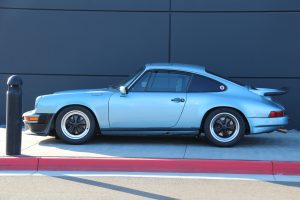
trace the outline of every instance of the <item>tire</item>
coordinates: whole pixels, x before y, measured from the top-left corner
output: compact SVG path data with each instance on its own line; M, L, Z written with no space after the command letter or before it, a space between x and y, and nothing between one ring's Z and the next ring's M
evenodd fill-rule
M217 146L226 147L232 146L238 143L243 137L245 133L246 129L246 127L244 119L242 115L238 112L232 109L226 108L222 108L214 110L213 111L209 113L205 121L204 125L204 129L205 135L211 143Z
M87 142L92 139L95 134L95 128L96 126L95 119L92 113L87 109L81 106L71 106L64 109L59 112L55 122L55 127L58 137L64 141L65 142L71 144L82 144Z

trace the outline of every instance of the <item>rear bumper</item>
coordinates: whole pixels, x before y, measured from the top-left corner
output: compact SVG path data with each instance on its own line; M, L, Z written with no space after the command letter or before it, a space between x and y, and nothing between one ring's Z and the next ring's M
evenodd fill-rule
M288 123L288 117L286 116L282 117L270 118L248 118L249 123L250 127L250 134L255 134L260 133L271 132L276 130L280 128L284 128Z
M35 113L35 110L31 110L33 111L29 111L23 114L23 121L25 125L31 132L41 135L47 135L50 131L51 127L51 123L53 119L54 114L42 113Z

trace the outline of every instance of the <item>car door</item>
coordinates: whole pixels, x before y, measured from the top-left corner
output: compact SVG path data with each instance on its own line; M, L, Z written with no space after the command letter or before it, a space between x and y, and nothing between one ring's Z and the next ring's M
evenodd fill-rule
M119 93L115 93L110 99L109 104L109 116L110 128L169 128L176 125L180 117L186 102L186 90L191 78L189 74L175 71L169 71L162 70L158 71L146 71L128 90L128 95L123 95Z

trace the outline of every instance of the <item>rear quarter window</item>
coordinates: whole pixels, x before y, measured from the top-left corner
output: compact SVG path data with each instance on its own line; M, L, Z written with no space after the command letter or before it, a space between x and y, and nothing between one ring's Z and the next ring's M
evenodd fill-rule
M226 90L226 86L223 84L217 81L207 77L198 75L193 75L191 82L188 89L188 92L221 92Z

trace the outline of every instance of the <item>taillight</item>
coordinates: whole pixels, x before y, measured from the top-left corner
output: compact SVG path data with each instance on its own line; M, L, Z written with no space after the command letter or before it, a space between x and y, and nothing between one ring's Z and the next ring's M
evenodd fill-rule
M271 111L269 114L269 118L282 117L286 114L285 113L284 111Z

